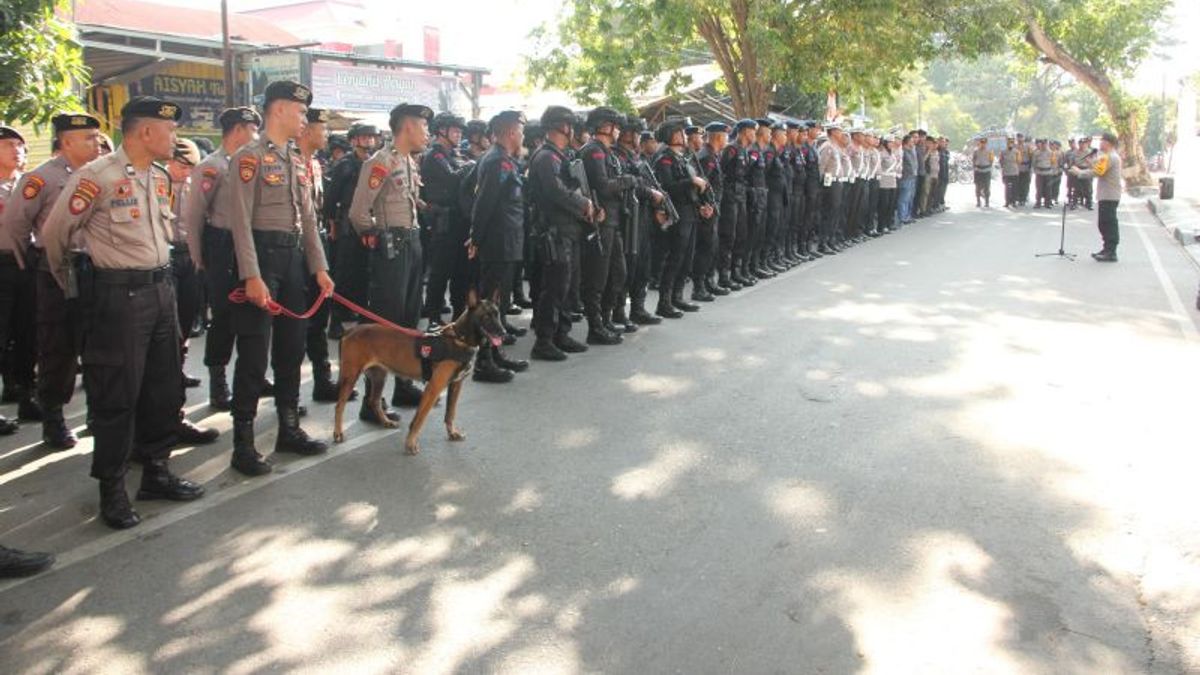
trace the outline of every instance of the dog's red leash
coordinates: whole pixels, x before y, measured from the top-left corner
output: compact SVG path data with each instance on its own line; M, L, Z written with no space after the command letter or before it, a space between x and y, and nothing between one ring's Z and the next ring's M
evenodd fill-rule
M296 313L283 306L272 298L268 299L265 311L274 316L280 315L294 319L307 319L314 315L328 297L356 313L378 324L400 332L411 337L421 337L426 334L422 331L397 325L349 300L334 291L328 295L322 294L307 311L301 314ZM229 294L228 298L231 302L240 304L249 302L243 287L238 287Z

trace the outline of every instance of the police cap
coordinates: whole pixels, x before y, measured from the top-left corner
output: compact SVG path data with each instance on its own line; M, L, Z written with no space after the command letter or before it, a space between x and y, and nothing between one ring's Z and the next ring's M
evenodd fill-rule
M218 120L220 126L224 132L228 132L240 124L253 124L260 127L262 126L262 119L260 114L252 108L242 106L238 107L227 108L220 113Z
M9 126L0 125L0 140L15 139L19 141L23 144L25 143L24 137L15 129Z
M302 103L307 106L312 103L312 93L309 88L297 82L289 80L277 80L268 84L264 92L264 100L263 105L264 111L274 100L285 100Z
M309 107L306 113L306 119L308 123L328 123L331 117L330 113L327 109L313 108Z
M56 114L52 119L52 125L55 133L76 129L87 129L100 128L101 124L99 119L89 114L84 113Z
M412 117L425 119L427 123L433 120L434 114L430 107L419 104L415 104L401 103L393 108L390 113L389 120L389 125L393 130L399 128L403 119Z
M179 105L154 96L140 96L130 99L121 110L121 119L142 118L174 121L179 122L182 115L182 109Z
M803 126L800 122L788 120L785 125L788 130L797 130Z
M701 127L694 125L689 125L685 127L685 134L689 136L699 134L703 131Z
M768 128L772 126L773 122L768 116L763 118L758 118L756 121L757 126L762 127L766 127Z

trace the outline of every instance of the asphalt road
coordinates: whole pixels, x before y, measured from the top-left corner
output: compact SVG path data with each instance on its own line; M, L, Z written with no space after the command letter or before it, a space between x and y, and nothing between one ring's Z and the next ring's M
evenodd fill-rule
M1134 199L1123 205L1121 263L1099 265L1085 255L1098 247L1093 213L1071 213L1066 246L1080 261L1033 257L1058 247L1058 213L975 211L966 188L953 189L953 211L781 276L683 319L560 364L536 364L512 386L467 385L459 411L466 442L448 443L437 418L424 429L422 455L403 456L400 433L350 426L347 442L320 459L282 459L268 478L244 479L227 468L230 441L178 452L174 467L208 486L208 497L192 504L141 504L144 524L114 534L95 520L95 483L87 477L89 438L71 453L46 454L32 425L0 446L0 542L58 552L60 563L46 575L0 586L0 669L7 673L95 672L730 673L1176 673L1200 670L1200 542L1195 389L1200 382L1196 270ZM209 414L202 389L189 391L191 418L229 430L228 416ZM332 406L312 404L306 428L329 437ZM271 447L275 415L264 401L259 443ZM83 425L80 395L71 422Z

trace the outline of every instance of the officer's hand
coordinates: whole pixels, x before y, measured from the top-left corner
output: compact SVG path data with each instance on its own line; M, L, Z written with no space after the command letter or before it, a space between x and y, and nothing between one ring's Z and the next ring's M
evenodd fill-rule
M416 202L417 209L421 211L425 211L429 209L429 204L423 200L417 197Z
M469 238L466 241L464 245L466 247L469 259L474 259L477 254L477 247L473 240Z
M603 208L599 208L595 211L593 222L600 223L604 222L606 218L606 213Z
M664 210L656 210L654 214L656 222L660 225L666 225L669 219L669 214Z
M664 198L664 194L660 191L652 188L651 193L651 197L652 203L656 205L661 204Z
M710 218L713 214L714 210L712 206L707 204L700 207L700 214L702 218L706 219Z
M698 176L692 178L693 185L699 190L704 191L707 187L708 183L705 179Z
M323 270L316 273L315 278L319 288L320 288L322 297L327 297L333 293L334 287L334 283L327 271Z
M246 280L245 285L245 296L251 303L265 310L270 299L270 294L268 289L261 277L251 277Z
M591 221L595 215L596 209L593 203L589 199L586 203L584 210L584 219Z

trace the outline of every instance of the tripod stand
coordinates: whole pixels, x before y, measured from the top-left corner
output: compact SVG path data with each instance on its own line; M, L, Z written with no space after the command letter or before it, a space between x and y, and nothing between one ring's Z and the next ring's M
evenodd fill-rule
M1060 235L1060 248L1055 252L1035 254L1035 257L1047 257L1054 256L1073 261L1076 259L1076 255L1065 252L1065 228L1067 212L1067 204L1064 200L1063 206Z

